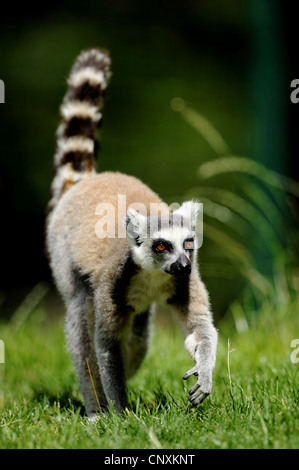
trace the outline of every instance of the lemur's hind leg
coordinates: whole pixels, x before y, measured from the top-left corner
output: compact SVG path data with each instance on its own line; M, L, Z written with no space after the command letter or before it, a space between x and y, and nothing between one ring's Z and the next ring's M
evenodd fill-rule
M92 298L86 296L86 291L83 289L77 291L76 295L67 303L66 326L66 331L69 347L73 357L74 365L78 375L79 384L86 408L86 413L88 417L93 417L98 412L107 408L107 401L103 389L100 376L99 369L96 357L93 339L93 332L90 331L88 326L92 325L91 317L94 315L93 308L93 302ZM95 389L93 387L86 360L87 358ZM99 410L98 399L100 404L101 410Z
M151 322L152 311L153 307L144 312L135 316L133 320L126 344L124 345L126 362L125 360L125 373L127 379L131 378L136 372L140 366L147 352L150 338Z

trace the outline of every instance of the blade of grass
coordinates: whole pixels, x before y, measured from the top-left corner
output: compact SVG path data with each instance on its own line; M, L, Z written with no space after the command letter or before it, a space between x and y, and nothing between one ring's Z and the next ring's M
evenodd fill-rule
M203 163L198 169L198 176L201 178L207 179L219 174L235 172L239 172L254 176L271 186L282 191L285 191L299 198L299 183L294 180L269 169L260 163L245 157L239 156L231 156L221 157L215 160Z
M232 402L232 404L234 412L235 412L235 402L232 389L232 384L230 366L230 355L235 349L230 350L230 342L228 338L227 356L227 364L229 383L229 391Z
M93 389L98 406L98 407L100 411L101 414L102 412L102 411L98 397L95 387L91 372L91 370L89 364L88 358L86 358L86 361L88 369L89 374Z
M278 209L276 205L266 192L264 188L262 188L251 179L251 180L248 179L245 184L242 185L242 189L246 196L253 201L258 208L263 211L263 214L267 219L275 231L276 229L277 233L279 228L280 229L286 224L281 212ZM280 231L281 236L281 230Z
M238 269L241 274L260 292L264 295L270 295L273 291L271 283L261 274L255 269L252 258L249 253L244 247L229 236L221 231L206 223L204 225L204 234L223 248L223 252Z
M15 330L21 328L22 326L28 318L38 305L48 292L50 287L48 283L44 282L40 282L30 291L24 300L21 304L17 309L11 318L11 324Z
M213 187L205 187L200 188L199 193L210 198L210 199L219 201L223 204L243 217L252 227L255 230L260 234L267 247L270 247L272 253L274 254L281 250L281 245L277 236L269 222L264 218L263 214L250 203L238 195L230 191L221 188Z
M194 188L186 194L186 199L190 199L194 198L198 199L203 203L204 211L205 216L208 216L223 223L224 224L232 228L242 235L246 235L248 232L248 226L244 219L230 209L226 206L218 202L213 201L206 197L201 195L201 188Z
M173 98L171 102L171 106L173 110L180 113L183 119L201 135L207 142L217 155L225 155L231 153L228 145L225 141L222 136L209 120L200 113L196 111L187 105L185 101L181 98Z

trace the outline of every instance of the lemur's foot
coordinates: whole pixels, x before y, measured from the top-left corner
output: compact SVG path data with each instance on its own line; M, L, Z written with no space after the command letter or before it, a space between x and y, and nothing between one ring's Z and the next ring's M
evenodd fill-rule
M185 381L192 375L198 377L196 384L189 390L189 401L193 406L197 405L203 401L211 392L212 388L212 373L208 373L205 371L201 371L199 366L196 365L188 371L187 371L183 378Z

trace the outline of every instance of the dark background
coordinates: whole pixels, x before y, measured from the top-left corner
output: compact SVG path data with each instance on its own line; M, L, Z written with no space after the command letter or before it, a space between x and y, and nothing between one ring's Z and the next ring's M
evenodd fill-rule
M1 257L0 301L1 315L10 315L30 290L42 280L52 282L44 251L44 221L51 180L56 128L59 122L58 109L65 91L65 81L72 62L82 49L96 46L109 48L113 63L113 75L105 104L98 170L117 170L138 176L169 203L182 201L189 189L197 185L196 171L200 164L217 157L209 146L169 105L177 95L209 119L225 138L234 154L248 156L283 174L297 179L296 166L298 157L297 124L299 106L290 102L290 83L299 73L294 47L296 39L296 16L289 2L274 0L216 0L157 2L89 0L43 4L6 4L0 20L0 77L5 83L5 104L0 104L0 181L1 225L0 235ZM216 250L213 243L205 240L201 251L202 273L210 291L214 312L219 318L244 286L237 275L225 281L220 276L210 275L204 267Z

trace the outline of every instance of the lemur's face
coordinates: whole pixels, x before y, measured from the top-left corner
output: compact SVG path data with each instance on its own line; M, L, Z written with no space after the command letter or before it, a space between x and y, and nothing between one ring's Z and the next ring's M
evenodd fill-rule
M188 276L191 272L191 262L197 247L197 241L195 229L197 214L199 210L199 204L191 201L183 204L177 211L172 213L163 215L146 217L132 209L129 209L126 216L126 226L128 238L133 258L136 264L146 270L159 269L171 275L178 277L183 277Z

